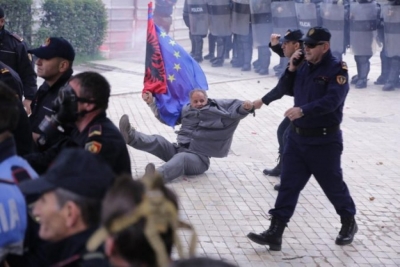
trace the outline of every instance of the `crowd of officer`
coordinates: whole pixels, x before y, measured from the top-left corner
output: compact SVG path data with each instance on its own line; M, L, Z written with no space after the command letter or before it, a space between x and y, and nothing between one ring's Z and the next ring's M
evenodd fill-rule
M400 68L400 49L397 44L399 36L398 30L400 22L400 0L379 1L371 0L290 0L286 1L264 0L185 0L183 14L183 18L190 31L190 37L192 44L191 54L196 61L201 62L205 59L210 60L213 67L219 67L224 65L224 60L229 58L229 51L232 50L231 66L246 71L250 71L252 58L254 70L261 75L269 75L269 69L271 52L268 48L270 33L276 33L283 36L287 29L299 29L306 33L310 27L321 26L327 28L332 33L331 51L340 60L350 47L357 67L357 74L351 78L351 83L358 89L366 88L368 83L368 75L370 71L370 59L379 47L383 47L380 54L381 60L381 74L374 84L381 85L384 91L391 91L400 86L399 80ZM287 66L288 61L285 57L281 57L279 65L273 67L278 77ZM207 35L209 43L209 53L203 57L203 40ZM253 48L257 48L258 56L252 56Z

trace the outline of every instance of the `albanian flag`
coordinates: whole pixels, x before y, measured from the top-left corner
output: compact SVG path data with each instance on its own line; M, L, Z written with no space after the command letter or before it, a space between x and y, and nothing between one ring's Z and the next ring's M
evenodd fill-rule
M199 89L208 90L208 85L206 77L200 66L181 46L168 36L166 32L153 23L152 5L151 1L148 5L148 18L147 39L145 69L144 84L143 92L151 92L155 98L160 117L167 125L174 126L180 118L182 107L189 102L189 92L194 89Z

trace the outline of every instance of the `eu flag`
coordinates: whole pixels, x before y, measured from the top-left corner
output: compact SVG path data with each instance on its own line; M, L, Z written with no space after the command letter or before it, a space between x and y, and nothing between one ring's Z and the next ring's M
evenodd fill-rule
M153 22L152 3L148 3L148 17L147 40L145 69L144 86L143 92L149 91L155 96L157 107L161 118L168 126L175 126L177 121L180 117L182 107L189 102L189 92L194 89L199 89L208 90L208 85L205 74L197 62L178 44Z

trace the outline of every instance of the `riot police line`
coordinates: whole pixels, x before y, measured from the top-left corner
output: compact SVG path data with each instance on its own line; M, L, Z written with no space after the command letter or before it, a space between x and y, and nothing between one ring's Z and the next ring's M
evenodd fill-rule
M205 59L210 60L212 67L223 67L231 52L230 66L246 71L253 69L261 75L269 74L271 52L268 48L271 33L277 33L283 36L288 29L300 29L305 33L310 27L321 26L327 28L332 33L331 50L334 55L341 60L348 48L354 56L357 68L357 74L351 78L351 83L358 89L366 88L370 69L370 59L381 47L381 75L374 83L382 86L383 91L392 91L399 86L400 58L400 48L397 44L400 36L400 0L392 0L378 2L374 0L303 0L285 1L263 0L185 0L183 15L185 22L189 29L192 46L191 53L196 61L201 62ZM287 59L281 56L279 65L273 67L278 77L286 67ZM203 57L203 41L208 36L208 54ZM257 48L257 55L253 55L253 48Z

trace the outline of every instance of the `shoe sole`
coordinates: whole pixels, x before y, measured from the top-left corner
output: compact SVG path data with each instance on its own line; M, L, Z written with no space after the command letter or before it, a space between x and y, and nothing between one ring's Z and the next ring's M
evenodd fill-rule
M251 241L260 245L264 245L269 246L269 250L274 251L281 251L281 245L271 244L267 242L263 242L259 240L255 239L252 238L251 234L250 232L247 236Z
M129 118L128 115L124 114L120 119L119 124L119 128L120 132L123 137L124 140L127 145L128 143L129 135L129 131L125 130L130 128Z

